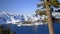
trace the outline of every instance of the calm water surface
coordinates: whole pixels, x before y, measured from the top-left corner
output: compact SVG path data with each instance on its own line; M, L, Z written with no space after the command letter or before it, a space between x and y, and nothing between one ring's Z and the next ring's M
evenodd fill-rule
M33 26L23 26L19 27L15 25L9 24L11 25L3 25L5 26L4 29L6 29L6 27L10 27L11 31L15 31L16 33L17 34L49 34L48 26L46 25ZM55 34L60 34L60 24L54 24L54 30Z

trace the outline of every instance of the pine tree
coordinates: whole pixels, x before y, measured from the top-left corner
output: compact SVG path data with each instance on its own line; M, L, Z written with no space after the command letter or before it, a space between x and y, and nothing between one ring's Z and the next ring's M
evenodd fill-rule
M51 12L51 7L52 5L57 8L60 7L60 2L59 4L58 0L40 0L44 2L45 3L37 4L38 7L43 6L46 10L47 19L49 30L50 34L54 34L53 21L52 23Z

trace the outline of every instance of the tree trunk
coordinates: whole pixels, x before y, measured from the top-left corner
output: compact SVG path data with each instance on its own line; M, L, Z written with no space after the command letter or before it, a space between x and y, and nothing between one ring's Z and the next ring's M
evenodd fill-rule
M47 2L47 0L44 0L46 8L46 12L47 18L48 23L49 31L50 34L54 34L53 22L52 21L50 10L50 8Z

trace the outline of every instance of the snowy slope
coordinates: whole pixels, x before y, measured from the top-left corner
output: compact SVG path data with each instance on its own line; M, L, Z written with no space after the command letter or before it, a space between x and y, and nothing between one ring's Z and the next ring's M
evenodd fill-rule
M1 13L0 14L0 24L11 24L9 23L15 24L19 24L19 25L23 23L28 21L29 22L33 22L31 23L36 22L37 25L38 22L42 24L42 20L43 20L48 17L44 15L41 16L33 14L32 16L20 15L14 15L7 13L3 12ZM60 17L60 13L58 12L52 12L52 17L57 18L55 19L59 19Z
M60 19L60 12L52 12L52 16L57 19Z
M0 17L0 24L6 24L6 20Z

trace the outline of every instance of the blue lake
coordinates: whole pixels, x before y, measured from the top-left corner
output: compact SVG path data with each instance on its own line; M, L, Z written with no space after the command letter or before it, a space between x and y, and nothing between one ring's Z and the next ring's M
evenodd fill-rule
M13 24L6 25L5 23L4 28L5 29L7 28L5 27L10 27L10 30L16 32L16 34L49 34L48 26L46 25L33 26L23 26L19 27L16 25L11 25ZM60 24L54 24L54 33L56 34L60 34Z

